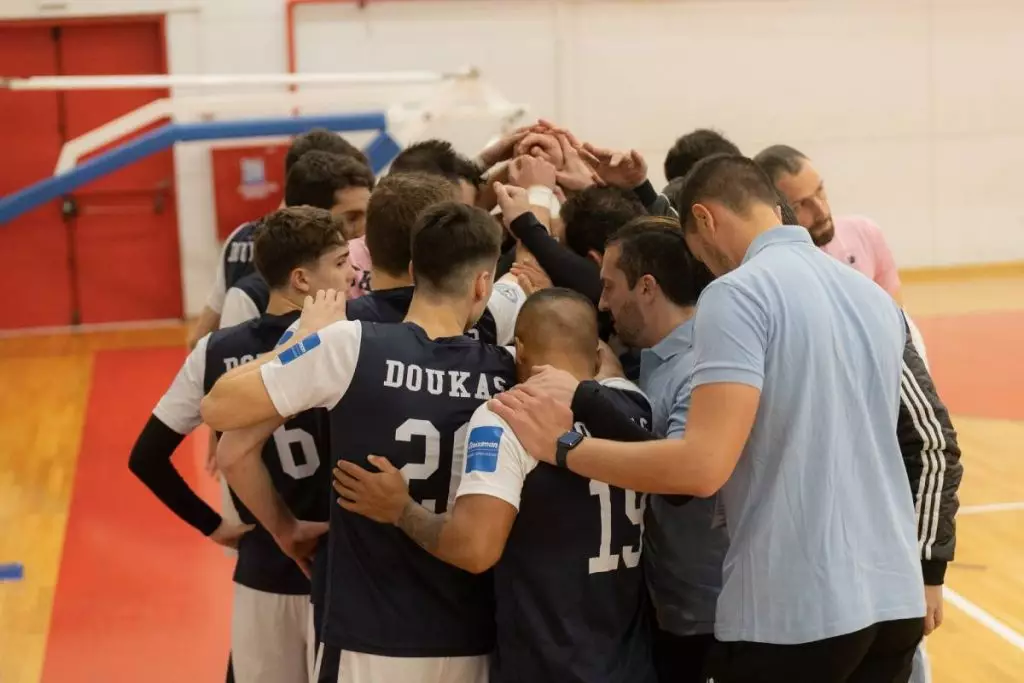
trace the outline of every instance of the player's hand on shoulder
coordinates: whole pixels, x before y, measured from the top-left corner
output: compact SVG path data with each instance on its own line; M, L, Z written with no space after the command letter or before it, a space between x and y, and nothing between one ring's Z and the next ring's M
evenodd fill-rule
M315 297L311 296L306 297L300 320L299 330L305 334L316 332L335 322L346 320L346 292L332 289L317 291Z
M399 469L395 468L385 457L370 455L367 460L377 471L364 468L352 462L341 460L336 466L333 472L334 477L333 486L339 497L337 502L342 508L381 523L397 524L407 504L413 502L408 492L408 486Z
M526 384L537 391L540 395L550 397L563 406L570 407L576 390L580 384L579 380L568 372L549 365L534 366L532 376L527 380Z
M498 395L488 403L488 407L509 425L528 454L537 460L554 464L558 440L561 435L572 429L573 421L571 409L551 396L542 392L528 382Z
M235 523L223 519L218 528L208 537L213 541L221 546L233 549L237 549L240 538L246 533L253 529L255 525Z

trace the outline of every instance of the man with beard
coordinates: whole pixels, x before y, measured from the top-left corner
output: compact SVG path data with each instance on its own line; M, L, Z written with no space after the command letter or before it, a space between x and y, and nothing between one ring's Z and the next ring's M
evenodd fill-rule
M892 254L878 225L870 219L860 216L833 216L822 177L807 157L799 151L787 145L772 145L758 154L754 159L772 180L777 190L783 195L795 212L799 224L809 231L814 244L830 255L850 265L867 276L888 292L896 301L902 304L900 279Z

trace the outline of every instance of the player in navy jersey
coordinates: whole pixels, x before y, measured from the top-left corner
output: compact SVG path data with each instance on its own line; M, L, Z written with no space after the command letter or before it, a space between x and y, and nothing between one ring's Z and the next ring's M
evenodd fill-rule
M508 426L484 404L475 411L466 439L466 459L454 506L445 515L418 504L408 493L405 480L386 458L371 458L380 473L367 471L352 462L340 462L335 474L340 506L380 522L395 524L435 557L477 574L495 567L497 645L490 681L501 683L653 683L655 676L650 648L649 618L640 558L645 497L536 461L525 452ZM567 372L580 382L592 382L598 365L597 315L592 303L580 293L561 288L541 290L527 299L516 325L517 375L524 381L539 366L549 365ZM647 427L651 420L651 406L637 387L625 379L606 379L593 388L636 424ZM577 421L576 430L589 434L589 426Z
M356 159L320 149L325 146L332 150L341 149L332 140L343 140L335 134L325 131L297 138L289 155L288 173L285 184L284 201L286 206L310 206L329 210L343 221L343 229L363 229L365 211L373 178L368 168ZM252 235L259 223L254 222L239 229L229 243L236 245L226 252L225 273L228 290L223 298L219 324L222 329L259 317L264 311L270 296L270 290L260 273L252 270ZM225 482L221 477L222 491L221 516L236 523L240 520ZM214 472L216 436L211 433L207 469Z
M381 180L373 192L368 206L366 231L373 258L373 276L377 286L373 291L347 303L346 319L383 323L400 323L407 314L414 293L413 280L409 272L411 253L411 240L417 216L430 206L457 198L457 189L451 181L441 176L418 173L389 174ZM496 284L484 314L469 331L470 336L496 341L499 337L508 343L511 339L516 315L526 295L512 277L505 277ZM317 548L311 570L315 637L319 641L323 601L326 588L327 544L323 538ZM238 285L259 295L259 282L243 282ZM224 441L224 449L233 450L233 435ZM255 443L247 442L242 445L245 451L255 450Z
M230 288L254 271L253 260L253 236L260 219L255 219L238 226L227 238L220 253L214 283L205 305L189 338L189 347L193 348L198 340L215 329L228 326L220 323ZM363 185L371 189L373 182L368 160L362 152L340 136L328 130L318 128L299 135L293 139L285 159L285 173L286 179L294 166L305 154L314 150L348 158L365 168L370 178L369 185L361 181L350 183L354 189ZM290 203L285 199L283 206L311 205L331 210L337 204L342 204L335 212L346 214L354 210L356 214L365 213L365 196L360 206L358 189L339 201L333 201L328 205L306 201ZM233 320L230 324L236 324L247 318Z
M274 348L286 327L299 317L300 303L309 292L350 284L355 275L347 261L347 247L338 221L325 211L305 206L270 213L255 237L257 267L271 287L266 313L257 319L207 335L198 342L165 395L160 400L132 450L129 467L176 515L221 545L238 548L232 622L232 666L237 683L306 682L312 645L308 638L310 584L293 561L282 553L273 539L236 499L240 522L224 521L191 490L169 462L174 449L200 423L200 399L221 375ZM319 463L329 452L325 414L303 413L276 429L261 454L271 483L291 510L306 519L326 520L329 508L328 469Z
M484 211L451 201L429 208L418 220L411 246L415 291L404 323L382 324L344 320L344 297L335 292L322 293L306 304L294 343L221 379L203 402L203 416L213 428L245 431L318 406L330 409L332 460L363 464L370 453L385 453L410 481L410 494L420 503L442 513L453 499L462 469L464 437L474 410L514 381L514 360L504 348L478 343L464 334L482 314L490 297L501 236L500 226ZM327 607L317 673L320 681L443 683L487 681L488 655L494 647L493 586L489 577L470 574L428 555L400 531L332 506ZM315 539L316 527L295 517L278 503L258 514L288 553L304 565ZM238 491L247 504L258 486L242 490Z

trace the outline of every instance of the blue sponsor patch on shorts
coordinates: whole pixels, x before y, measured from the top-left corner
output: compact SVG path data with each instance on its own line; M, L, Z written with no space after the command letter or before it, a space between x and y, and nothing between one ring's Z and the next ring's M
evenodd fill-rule
M503 428L499 426L482 426L471 429L467 449L467 473L475 471L479 472L492 473L496 471L500 444L503 434Z
M279 359L282 364L287 364L295 360L306 353L316 348L322 343L318 333L314 333L299 342L285 350L279 355Z
M294 335L294 330L286 330L278 341L275 346L280 346L284 344L290 340Z

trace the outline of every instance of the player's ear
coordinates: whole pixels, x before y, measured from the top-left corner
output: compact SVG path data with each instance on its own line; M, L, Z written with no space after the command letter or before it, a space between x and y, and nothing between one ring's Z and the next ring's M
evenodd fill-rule
M487 300L489 298L492 286L493 274L489 271L481 271L478 275L475 281L474 287L475 301Z
M652 298L657 289L657 281L651 274L644 274L638 283L640 296L648 300Z
M700 203L696 203L691 207L691 211L694 222L698 231L707 236L714 234L716 228L714 215L708 206Z
M596 263L599 267L603 265L603 255L596 250L592 249L588 251L587 256L589 258Z
M304 268L299 267L292 270L290 274L290 284L293 289L304 294L310 294L312 288L308 276L308 274Z

